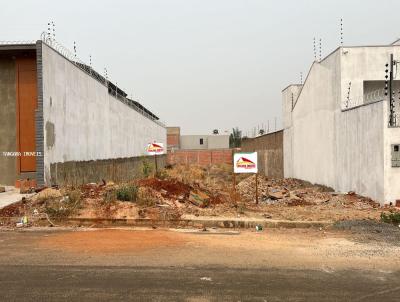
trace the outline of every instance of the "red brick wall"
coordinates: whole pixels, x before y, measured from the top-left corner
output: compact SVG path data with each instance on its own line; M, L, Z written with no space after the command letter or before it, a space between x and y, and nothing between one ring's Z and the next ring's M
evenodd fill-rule
M232 164L232 149L220 149L218 150L176 150L173 152L168 152L167 161L168 164L194 164L204 166L211 164L220 164L224 163L228 164Z
M167 146L170 147L176 147L178 148L180 144L179 139L180 138L179 134L168 134L167 137Z

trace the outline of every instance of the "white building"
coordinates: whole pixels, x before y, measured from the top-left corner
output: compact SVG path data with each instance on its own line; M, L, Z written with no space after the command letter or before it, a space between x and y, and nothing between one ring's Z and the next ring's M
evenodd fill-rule
M283 90L284 162L284 176L296 178L332 187L337 191L354 191L359 194L370 197L382 203L394 202L400 198L400 169L396 160L400 153L400 122L395 121L400 111L400 83L396 80L400 77L400 73L394 65L394 112L392 125L389 124L390 107L389 97L385 95L385 85L386 65L390 60L390 55L394 54L394 60L400 60L400 43L397 41L391 45L377 46L340 47L319 62L314 62L303 85L291 85Z
M39 185L68 184L72 182L76 184L98 181L102 179L121 180L130 180L141 171L142 157L146 155L146 145L154 141L166 144L166 129L157 116L136 101L129 99L126 93L106 77L101 75L49 36L42 36L42 40L18 43L0 43L0 184L15 185L21 180L33 180ZM166 156L161 158L165 162Z

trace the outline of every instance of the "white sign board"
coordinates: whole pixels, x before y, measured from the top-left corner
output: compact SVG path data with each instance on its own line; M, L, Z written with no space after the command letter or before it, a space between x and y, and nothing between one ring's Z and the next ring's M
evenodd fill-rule
M257 159L257 152L254 152L250 153L235 153L234 156L234 173L256 173L258 172Z
M164 144L162 143L149 143L146 148L146 152L150 155L157 155L164 154L165 149L164 148Z

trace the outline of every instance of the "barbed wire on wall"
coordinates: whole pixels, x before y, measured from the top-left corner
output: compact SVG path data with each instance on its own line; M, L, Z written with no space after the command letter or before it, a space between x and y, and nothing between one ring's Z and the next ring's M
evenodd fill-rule
M345 100L343 104L345 109L349 109L365 104L373 103L377 102L382 101L385 99L385 90L386 89L382 88L370 92L363 95L354 96L350 96L350 94L347 95Z
M76 51L74 52L71 51L66 47L57 41L56 42L54 30L53 28L53 34L51 34L50 30L42 32L40 36L40 40L79 68L86 73L107 87L110 92L110 87L112 87L108 84L112 82L108 78L108 74L103 76L97 72L92 68L91 64L87 64L76 55ZM119 91L124 92L120 88L113 84L114 88L111 94L120 101L127 105L142 115L151 120L160 126L165 127L164 123L148 113L144 109L137 106L133 100L128 99L125 95L121 95ZM17 45L36 44L37 41L29 40L16 40L14 41L0 41L0 45Z

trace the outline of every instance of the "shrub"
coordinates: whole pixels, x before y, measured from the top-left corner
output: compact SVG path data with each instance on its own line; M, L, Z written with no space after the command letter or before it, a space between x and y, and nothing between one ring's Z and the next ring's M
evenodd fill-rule
M120 187L116 190L116 196L118 200L123 201L136 201L137 199L138 192L138 188L136 185L132 184L128 184Z
M66 218L74 214L81 206L81 194L80 190L73 190L67 192L65 196L61 198L51 199L47 199L45 206L45 211L50 217L59 219Z
M158 171L156 175L157 178L163 180L168 178L168 172L167 174L166 170L162 169L163 170Z
M155 205L156 204L156 200L152 194L152 190L150 188L142 187L138 189L138 196L137 205L141 207L150 207Z
M381 221L386 222L384 223L389 223L393 224L398 225L400 224L400 212L397 212L386 214L383 212L381 214Z
M79 190L72 190L74 191L69 191L67 194L68 199L67 199L70 206L73 206L71 207L75 208L79 207L81 199L81 191Z
M144 176L147 177L152 173L153 169L152 165L149 162L146 158L143 158L142 163L142 171Z

